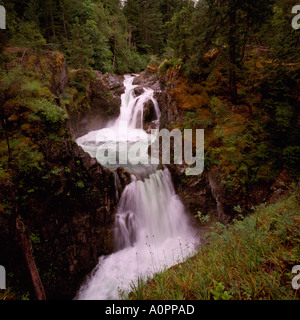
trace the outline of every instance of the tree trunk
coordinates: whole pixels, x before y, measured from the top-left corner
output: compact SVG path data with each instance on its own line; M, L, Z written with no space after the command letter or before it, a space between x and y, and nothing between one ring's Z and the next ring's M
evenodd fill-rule
M16 228L19 234L22 249L28 268L30 272L34 289L38 300L46 300L46 297L43 285L40 278L39 274L33 255L32 243L31 242L27 237L25 231L26 229L24 224L20 216L18 216L16 220Z
M113 56L113 61L112 68L114 72L115 70L116 57L117 53L117 30L115 26L115 30L114 28L115 32L113 42L113 52L114 58ZM114 26L116 25L114 21Z
M66 38L67 39L68 39L67 28L66 26L65 15L63 11L62 16L63 20L64 30Z
M52 10L52 6L51 5L50 10L51 23L53 36L55 39L56 35L55 31L54 20Z
M11 161L11 151L9 137L7 129L6 120L1 114L1 125L5 133L5 136L7 144L8 154L8 163L12 162Z

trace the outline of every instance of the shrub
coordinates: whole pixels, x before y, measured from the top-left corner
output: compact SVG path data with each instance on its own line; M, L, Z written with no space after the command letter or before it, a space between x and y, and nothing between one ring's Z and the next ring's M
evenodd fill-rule
M11 142L12 154L12 158L13 162L17 167L19 172L25 175L31 175L35 171L40 171L42 168L42 164L44 160L43 154L38 151L38 146L33 144L29 138L21 137L19 138L15 137Z
M149 61L149 59L148 55L142 55L137 52L133 51L129 51L131 52L128 52L128 59L127 70L126 72L130 71L131 72L139 72L145 69L146 68Z
M180 59L175 58L171 58L173 59L166 60L160 65L158 69L159 73L159 75L163 75L168 70L172 68L176 68L181 66L182 64L182 62L178 60Z
M161 61L157 56L153 55L150 57L149 66L157 68L155 67L159 67L159 66L161 63Z
M134 287L129 299L142 298L152 300L174 300L178 299L197 300L227 299L236 300L256 300L265 299L270 300L299 299L299 292L293 290L291 286L292 273L290 268L299 263L300 253L299 238L300 234L299 221L299 213L300 205L298 196L299 190L299 185L289 198L273 205L262 205L256 208L254 213L240 221L236 220L234 224L227 226L218 223L207 236L209 237L209 243L203 246L197 254L183 263L157 274L145 284Z
M54 130L60 128L61 124L65 122L68 117L68 116L64 109L58 106L53 102L42 98L39 99L35 99L33 102L32 100L33 104L34 114L29 117L29 121L36 120L36 116L38 116L47 127Z

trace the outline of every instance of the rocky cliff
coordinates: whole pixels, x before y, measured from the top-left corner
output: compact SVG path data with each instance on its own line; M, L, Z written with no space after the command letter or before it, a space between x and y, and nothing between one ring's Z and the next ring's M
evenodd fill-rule
M209 215L213 221L218 221L226 224L232 220L237 214L233 207L239 206L246 212L251 211L251 207L265 202L271 202L288 193L288 185L293 181L289 175L285 170L281 172L279 176L272 181L262 181L252 184L247 193L241 188L228 188L223 182L222 168L213 166L207 167L201 175L188 177L185 174L186 165L168 165L169 169L171 173L176 191L191 214L196 216L199 211L205 215ZM166 128L171 130L176 127L181 127L183 120L186 116L186 112L178 100L174 98L174 93L180 84L180 77L179 73L176 69L170 70L166 73L160 76L155 68L148 68L136 78L134 84L151 88L155 90L155 97L159 103L161 111L160 129ZM199 129L204 129L200 126Z
M130 176L120 168L116 173L102 167L76 144L74 138L98 126L98 116L106 120L119 114L120 98L123 91L121 78L96 73L80 88L81 82L72 82L74 74L68 70L63 56L56 52L48 52L45 56L39 57L28 51L22 58L20 74L13 83L7 81L7 87L3 86L4 95L1 95L7 125L6 129L9 133L9 157L4 139L1 143L0 208L0 264L6 267L8 278L8 286L24 292L29 292L32 299L43 296L43 290L47 299L72 299L84 278L97 264L99 256L111 253L113 249L112 233L119 197L130 180ZM14 71L18 62L19 51L15 49L16 59L12 61L8 67ZM40 278L43 289L38 282Z
M81 83L80 77L81 71L75 70L71 70L70 88L79 81L80 85L84 85L84 88L72 93L72 98L66 103L66 107L70 116L70 123L72 132L75 138L82 136L91 131L97 130L102 127L104 127L106 123L118 117L120 112L121 96L124 92L125 89L123 85L124 78L122 76L107 74L103 74L98 71L93 71L91 74L91 78L85 83Z

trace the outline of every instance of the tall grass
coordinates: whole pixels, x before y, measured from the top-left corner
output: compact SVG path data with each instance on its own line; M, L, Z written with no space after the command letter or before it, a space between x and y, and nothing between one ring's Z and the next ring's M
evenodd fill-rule
M129 299L170 300L180 300L184 299L191 300L233 300L266 299L270 300L299 299L300 293L292 288L291 281L294 276L291 272L293 266L300 263L300 222L299 188L287 199L272 205L262 205L256 208L255 213L228 226L216 224L208 235L210 239L209 243L200 249L197 255L170 269L158 273L146 283L139 282L139 286L133 286Z

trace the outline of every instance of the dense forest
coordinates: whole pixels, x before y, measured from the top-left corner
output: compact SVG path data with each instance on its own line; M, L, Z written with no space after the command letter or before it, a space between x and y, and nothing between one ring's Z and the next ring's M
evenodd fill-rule
M265 132L269 145L262 143L256 149L258 153L255 158L267 158L271 168L287 166L293 174L299 177L299 172L295 172L299 158L299 139L297 106L299 101L297 94L299 75L298 70L300 33L291 27L291 22L294 16L291 11L295 1L269 0L244 4L234 1L200 1L195 5L194 1L182 0L156 1L127 1L122 4L118 1L33 1L1 1L7 7L7 31L1 33L1 62L3 69L10 58L9 54L2 54L6 46L20 46L31 50L40 56L47 50L61 51L65 56L69 66L76 69L91 70L121 74L142 71L148 64L158 67L160 74L171 68L180 68L180 72L186 80L204 86L211 96L215 94L228 96L232 104L248 105L253 122L266 119L265 123L260 122L257 127ZM189 116L197 122L197 115L191 98L185 109L190 109ZM254 143L252 133L251 138L246 143ZM188 89L197 93L197 87ZM225 80L216 87L216 82ZM254 159L244 159L244 163Z
M118 204L113 187L115 177L110 172L99 167L77 149L75 138L85 133L80 119L88 116L89 121L101 112L105 120L118 116L123 87L120 80L124 74L139 74L143 85L152 79L165 95L160 98L162 113L161 126L170 129L205 129L205 175L201 178L184 176L171 165L175 188L200 226L207 225L209 214L221 206L224 216L216 218L219 229L210 236L211 247L206 248L207 261L198 258L160 275L132 292L131 299L214 299L299 298L299 291L288 292L286 271L300 262L299 226L300 130L299 108L300 72L300 30L292 27L292 8L299 3L295 0L129 0L125 1L115 0L0 0L6 11L6 29L0 31L0 263L10 270L8 282L14 292L0 290L0 299L41 298L46 293L36 288L43 282L48 298L71 298L85 275L93 269L99 255L112 253L111 240L106 233L113 224L113 216ZM233 268L224 244L231 241L244 250L247 260L236 260L255 275L253 280L234 273L230 279L216 267L203 279L192 276L196 268L201 275L216 258L225 260L222 270ZM93 229L99 220L87 221L78 216L85 211L94 217L101 211L100 230ZM92 240L87 254L85 241L76 238L85 227L89 230ZM190 196L200 189L207 179L211 186L204 199ZM281 279L275 289L267 289L268 277L272 272ZM122 171L120 175L122 188L128 183L128 174ZM257 262L257 255L264 261L264 272L255 272L262 265ZM262 283L265 291L256 292L254 281ZM209 179L216 171L218 176L218 187ZM238 223L227 230L221 223ZM255 215L263 216L260 230ZM99 233L106 234L99 243L95 239ZM240 288L241 281L250 283L248 287ZM160 293L158 283L162 283L166 290ZM185 287L182 283L187 276L191 279ZM51 261L56 252L60 252L56 262ZM271 256L271 251L277 249L278 256ZM16 269L14 259L20 264L20 271ZM265 202L272 207L257 207ZM22 281L22 270L28 272ZM270 247L266 247L267 239L271 239ZM250 231L255 228L255 237Z

